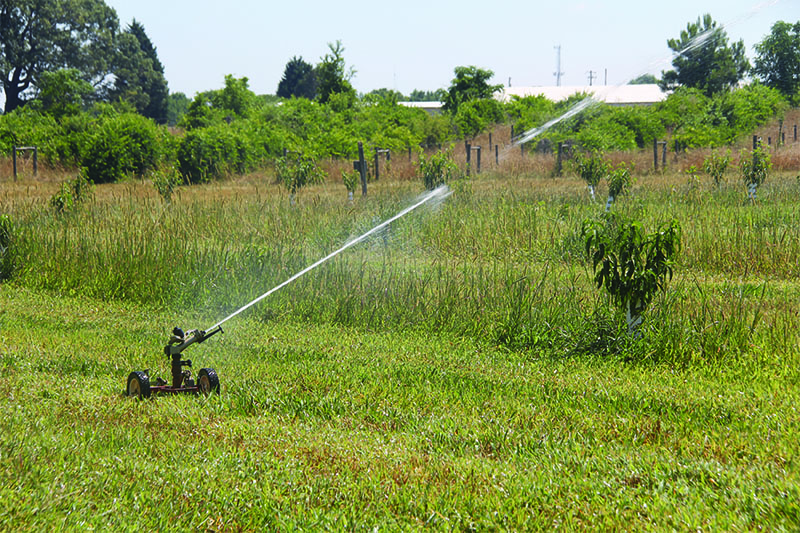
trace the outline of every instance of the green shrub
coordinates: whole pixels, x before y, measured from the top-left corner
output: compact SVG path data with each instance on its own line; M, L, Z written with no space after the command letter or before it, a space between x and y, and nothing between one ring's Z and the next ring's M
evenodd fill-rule
M130 175L143 176L146 171L157 168L162 156L160 147L162 135L153 121L135 113L111 114L99 116L87 139L82 155L82 166L86 169L87 177L95 183L104 183L113 182Z
M231 173L242 174L255 168L255 147L247 135L237 128L232 127L226 124L221 124L209 127L191 130L180 140L177 149L178 170L182 178L190 183L204 183Z

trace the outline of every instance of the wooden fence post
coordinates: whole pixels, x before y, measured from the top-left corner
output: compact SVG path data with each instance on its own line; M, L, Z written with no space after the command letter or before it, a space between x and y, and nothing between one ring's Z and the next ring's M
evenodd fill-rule
M562 170L562 158L563 142L558 142L557 147L557 152L556 167L555 176L561 176Z
M361 179L362 189L362 196L366 197L367 193L367 186L366 163L364 153L363 143L359 140L358 144L359 166L359 170Z
M657 138L654 137L653 142L653 148L654 166L654 170L657 171L658 169L658 143L659 145Z
M38 173L38 146L34 146L33 149L33 173L35 177Z

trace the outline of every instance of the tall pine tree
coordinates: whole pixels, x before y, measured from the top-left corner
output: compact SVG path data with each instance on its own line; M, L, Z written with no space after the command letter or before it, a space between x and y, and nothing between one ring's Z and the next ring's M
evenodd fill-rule
M283 98L300 97L311 99L316 98L317 86L317 81L316 74L312 65L304 61L302 57L293 57L286 65L283 77L280 81L277 90L276 95Z
M162 124L167 122L169 93L163 67L157 55L156 50L146 33L143 25L134 19L125 31L119 36L116 66L114 70L115 82L109 93L110 99L122 99L134 105L139 113Z

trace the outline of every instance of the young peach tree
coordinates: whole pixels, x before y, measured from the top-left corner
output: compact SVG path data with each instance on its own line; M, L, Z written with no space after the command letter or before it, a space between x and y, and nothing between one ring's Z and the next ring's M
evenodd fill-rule
M610 166L608 162L604 159L601 151L594 150L587 154L578 152L574 158L574 166L577 172L583 180L587 183L592 200L595 200L595 190L601 179L608 174Z
M598 288L604 287L618 307L625 312L629 335L633 334L642 321L642 315L658 292L665 290L667 282L672 278L674 261L681 248L681 228L676 219L661 227L655 233L646 233L640 223L615 214L604 214L604 222L594 220L585 222L582 231L587 256L591 259L595 283Z

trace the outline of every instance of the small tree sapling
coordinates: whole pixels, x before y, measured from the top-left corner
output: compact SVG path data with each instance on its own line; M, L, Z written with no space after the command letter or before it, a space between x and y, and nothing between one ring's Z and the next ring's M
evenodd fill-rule
M725 173L730 163L731 156L731 152L728 148L723 154L716 151L712 152L709 157L704 160L703 165L704 172L712 177L716 186L718 187L722 184Z
M751 152L750 158L746 157L744 150L741 155L739 167L748 190L748 198L752 201L756 201L756 190L766 179L771 168L770 154L759 146Z
M631 183L631 171L625 163L621 163L608 174L609 194L605 210L608 212L616 198L625 192L627 188Z
M433 190L457 177L459 170L453 159L451 150L437 152L428 158L421 154L418 165L424 185L427 190Z
M610 167L609 163L604 159L601 151L594 150L587 154L580 152L576 154L573 164L577 172L583 180L587 183L592 200L594 201L595 197L595 189L601 179L607 175Z
M358 172L354 170L350 171L341 171L342 179L348 193L348 200L353 201L354 192L357 186L360 179L360 176Z
M289 153L285 156L277 159L275 164L277 180L285 185L290 194L290 201L293 205L295 196L298 190L309 184L319 183L324 180L324 172L318 167L314 158L300 154L293 153Z
M594 281L598 288L605 286L614 303L624 310L629 334L634 334L642 321L642 315L659 290L665 290L666 284L672 278L674 261L681 248L681 227L675 219L652 233L646 234L640 223L614 214L605 214L603 223L595 220L585 222L582 231L587 256L591 259L594 275Z

